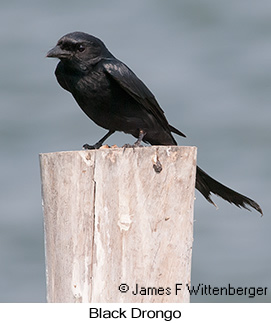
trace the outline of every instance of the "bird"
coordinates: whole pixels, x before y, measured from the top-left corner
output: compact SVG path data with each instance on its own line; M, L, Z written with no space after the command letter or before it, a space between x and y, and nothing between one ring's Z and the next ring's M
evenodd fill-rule
M81 109L95 124L109 131L94 145L84 144L83 149L99 149L103 144L114 132L118 131L130 134L137 139L132 147L140 146L142 142L152 145L176 146L178 144L172 134L186 137L184 133L169 124L164 112L153 94L148 88L126 64L116 58L99 38L83 32L76 31L67 34L60 38L55 47L48 51L46 57L60 59L55 71L56 78L61 87L71 93ZM197 166L195 187L208 201L216 206L212 199L212 193L237 206L247 209L253 208L263 216L262 210L257 202L237 192L217 181Z

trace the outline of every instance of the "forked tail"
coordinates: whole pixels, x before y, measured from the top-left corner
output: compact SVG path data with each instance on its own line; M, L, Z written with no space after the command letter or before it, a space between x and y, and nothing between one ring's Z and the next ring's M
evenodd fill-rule
M216 194L230 203L234 204L239 207L242 207L249 210L248 206L253 208L263 215L262 209L256 202L249 198L225 186L217 181L211 177L200 168L197 165L196 182L196 187L210 203L215 204L210 197L212 193Z

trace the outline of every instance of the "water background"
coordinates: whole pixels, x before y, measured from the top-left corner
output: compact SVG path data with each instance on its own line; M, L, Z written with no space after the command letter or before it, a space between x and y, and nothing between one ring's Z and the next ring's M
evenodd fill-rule
M165 111L169 121L187 135L187 139L176 137L180 145L196 145L198 149L198 164L215 178L258 201L264 210L263 219L256 213L238 209L217 198L218 210L206 202L200 194L196 193L192 281L192 285L205 284L220 287L231 285L237 287L268 287L268 295L251 298L244 296L192 296L191 302L271 302L271 226L270 205L271 153L270 149L271 131L271 3L267 0L251 1L230 0L226 1L214 0L197 1L185 0L90 1L84 0L72 1L10 0L1 3L0 20L0 163L0 302L46 302L42 207L38 153L66 150L79 150L83 144L96 142L106 132L89 120L78 107L72 97L55 82L54 71L57 61L45 58L46 53L62 35L77 30L88 32L102 39L113 54L130 66L152 91ZM116 133L107 143L121 145L135 140L130 136Z

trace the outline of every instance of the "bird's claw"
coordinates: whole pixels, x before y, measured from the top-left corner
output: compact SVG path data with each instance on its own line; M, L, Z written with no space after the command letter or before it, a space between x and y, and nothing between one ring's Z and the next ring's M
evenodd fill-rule
M132 148L143 147L143 145L141 143L143 139L146 134L143 130L140 130L139 134L139 138L137 140L133 145L127 144L126 144L121 147L125 149L128 148Z
M143 145L135 143L136 144L130 145L132 144L125 144L121 147L125 149L127 148L131 148L144 147Z
M93 145L85 144L83 145L83 149L88 150L93 150L98 149L102 146L101 145L97 143Z

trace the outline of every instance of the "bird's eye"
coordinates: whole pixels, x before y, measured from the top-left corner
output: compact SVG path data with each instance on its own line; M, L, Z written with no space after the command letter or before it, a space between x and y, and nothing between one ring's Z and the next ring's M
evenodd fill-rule
M81 44L77 47L77 48L79 52L83 52L85 50L85 46Z

